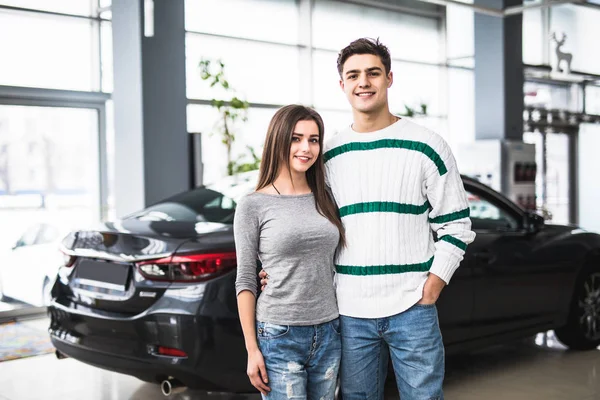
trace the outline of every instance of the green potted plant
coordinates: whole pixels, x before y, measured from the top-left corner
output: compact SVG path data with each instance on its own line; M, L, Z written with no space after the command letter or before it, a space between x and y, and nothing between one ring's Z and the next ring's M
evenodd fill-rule
M246 122L249 103L238 96L236 91L232 88L225 76L225 64L220 60L215 61L213 60L202 58L199 64L201 79L208 81L211 87L219 86L232 96L227 99L211 99L211 105L219 112L219 117L215 124L213 134L218 134L226 148L227 154L227 175L232 175L235 173L257 169L260 162L253 147L247 146L251 158L251 162L245 162L245 155L239 156L234 161L232 153L232 146L236 139L235 124L237 121Z

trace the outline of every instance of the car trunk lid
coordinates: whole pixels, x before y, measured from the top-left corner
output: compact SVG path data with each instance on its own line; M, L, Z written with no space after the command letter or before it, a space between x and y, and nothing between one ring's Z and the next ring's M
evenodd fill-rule
M76 231L68 235L62 242L62 251L74 260L72 268L65 268L62 273L68 287L67 299L83 306L105 311L111 311L129 315L138 314L146 310L162 297L171 284L169 280L159 280L147 279L136 266L154 260L169 262L180 246L190 240L203 242L200 237L222 236L224 231L230 232L230 227L220 226L202 227L202 234L198 233L197 223L182 221L143 221L128 220L115 223L108 223L92 231ZM204 252L211 247L208 243L198 247ZM189 244L185 249L190 250Z

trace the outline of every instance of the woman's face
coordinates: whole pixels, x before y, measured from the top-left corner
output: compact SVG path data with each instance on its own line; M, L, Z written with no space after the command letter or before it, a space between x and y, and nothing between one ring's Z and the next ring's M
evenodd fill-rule
M320 154L319 133L318 125L312 120L308 120L306 121L299 121L296 125L293 134L290 152L289 166L292 173L305 173L316 161Z

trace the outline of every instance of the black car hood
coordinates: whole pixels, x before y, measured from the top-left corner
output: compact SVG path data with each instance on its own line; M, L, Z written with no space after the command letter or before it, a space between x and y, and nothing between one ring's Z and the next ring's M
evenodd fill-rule
M82 230L69 233L62 243L62 249L65 254L126 261L134 261L169 257L183 244L190 241L197 244L206 243L202 248L217 247L226 247L233 243L232 226L227 224L204 222L178 221L147 221L132 219L104 223L91 230ZM218 242L223 242L221 246L215 246ZM191 250L189 246L185 246L187 251ZM221 238L214 243L216 238Z
M563 225L545 224L542 230L541 229L537 235L537 237L541 246L550 246L557 242L562 242L569 239L573 237L573 235L586 232L577 226L573 225Z

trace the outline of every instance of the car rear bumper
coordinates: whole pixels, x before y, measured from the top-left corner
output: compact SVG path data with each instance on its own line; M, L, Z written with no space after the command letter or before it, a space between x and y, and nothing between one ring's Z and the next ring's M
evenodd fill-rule
M108 354L95 351L88 348L77 346L59 339L55 336L51 336L52 343L57 350L66 356L96 367L137 377L145 381L153 381L158 382L163 379L174 376L187 386L210 390L218 390L216 386L199 378L186 368L158 365L138 359L132 359L112 354Z
M177 379L185 385L193 388L218 391L247 392L253 391L245 372L246 368L246 354L238 319L231 318L215 318L187 315L179 315L173 312L161 314L149 314L129 320L101 318L69 308L54 302L48 309L51 319L50 334L53 345L61 352L70 357L97 367L134 376L147 381L160 381L169 377ZM157 345L184 351L188 357L171 357L156 354Z

